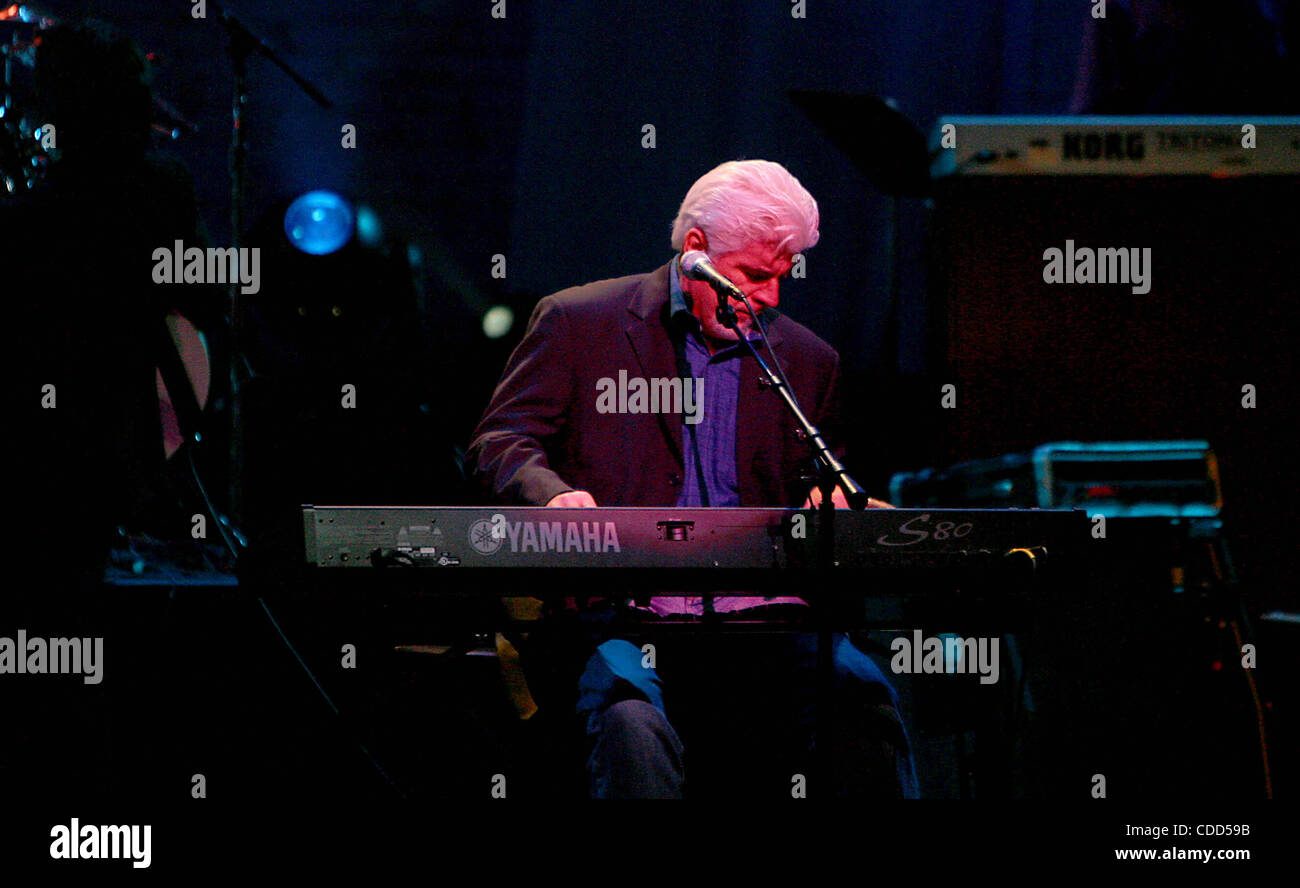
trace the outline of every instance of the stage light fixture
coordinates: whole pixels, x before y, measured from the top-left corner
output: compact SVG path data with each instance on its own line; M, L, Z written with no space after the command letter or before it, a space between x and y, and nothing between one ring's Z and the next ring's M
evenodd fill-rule
M284 219L284 231L290 242L298 249L311 255L326 255L338 251L350 241L354 233L356 215L348 202L336 193L325 190L314 190L299 197L292 202L286 211Z

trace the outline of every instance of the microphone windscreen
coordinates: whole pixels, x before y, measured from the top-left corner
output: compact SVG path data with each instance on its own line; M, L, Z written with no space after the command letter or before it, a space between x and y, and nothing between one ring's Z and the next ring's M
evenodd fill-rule
M681 259L680 266L682 271L687 277L698 280L702 279L698 271L701 266L707 266L711 264L708 255L702 251L695 250L684 253Z

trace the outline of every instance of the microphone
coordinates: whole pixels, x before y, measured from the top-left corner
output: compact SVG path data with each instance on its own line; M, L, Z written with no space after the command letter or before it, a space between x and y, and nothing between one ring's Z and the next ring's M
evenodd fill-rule
M708 283L722 297L730 296L743 303L744 295L735 284L717 270L706 253L696 250L683 253L680 262L680 267L683 274L690 279ZM725 297L721 302L725 304Z

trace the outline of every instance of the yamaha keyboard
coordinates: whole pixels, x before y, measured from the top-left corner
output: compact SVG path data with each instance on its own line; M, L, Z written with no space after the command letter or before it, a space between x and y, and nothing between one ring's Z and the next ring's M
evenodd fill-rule
M410 567L449 575L473 569L575 568L712 573L739 570L759 571L808 569L817 566L819 515L814 511L762 508L605 508L320 506L310 505L302 508L306 563L317 568ZM862 511L835 510L833 566L844 570L949 567L995 562L1018 552L1030 557L1064 552L1089 542L1091 526L1082 510L1020 509L874 509Z

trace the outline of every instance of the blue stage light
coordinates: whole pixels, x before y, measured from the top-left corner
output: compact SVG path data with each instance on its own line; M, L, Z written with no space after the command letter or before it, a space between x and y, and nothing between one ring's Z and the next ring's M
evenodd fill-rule
M358 205L356 212L356 224L357 234L361 242L368 246L377 246L381 241L383 236L382 227L377 213L370 207L363 205Z
M312 255L325 255L335 252L347 244L353 236L355 217L353 209L345 199L330 191L316 190L307 193L294 200L285 213L284 230L291 243L300 250Z

